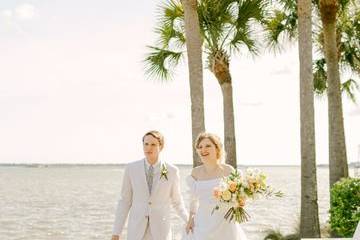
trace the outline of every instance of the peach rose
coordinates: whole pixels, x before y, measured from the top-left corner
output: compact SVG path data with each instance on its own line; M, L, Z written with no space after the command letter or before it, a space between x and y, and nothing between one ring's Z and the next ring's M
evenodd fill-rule
M240 198L238 201L238 206L242 208L245 206L245 199L244 198Z
M237 186L236 182L232 181L229 181L228 185L229 183L229 189L231 192L235 192L237 187Z
M222 193L218 188L214 188L213 192L213 196L217 199L220 199L222 194Z

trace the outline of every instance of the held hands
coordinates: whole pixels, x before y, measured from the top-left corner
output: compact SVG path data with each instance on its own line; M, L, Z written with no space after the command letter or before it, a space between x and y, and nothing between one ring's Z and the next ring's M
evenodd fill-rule
M120 235L112 235L112 236L111 240L121 240L119 236Z
M195 217L191 216L188 221L186 225L186 234L189 234L190 232L193 233L194 225L194 218Z

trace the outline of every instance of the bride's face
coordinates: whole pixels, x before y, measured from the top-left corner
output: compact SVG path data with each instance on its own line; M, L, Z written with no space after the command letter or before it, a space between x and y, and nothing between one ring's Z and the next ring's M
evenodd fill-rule
M197 153L203 163L208 162L216 162L217 160L217 152L216 147L208 138L204 138L199 144L197 148Z

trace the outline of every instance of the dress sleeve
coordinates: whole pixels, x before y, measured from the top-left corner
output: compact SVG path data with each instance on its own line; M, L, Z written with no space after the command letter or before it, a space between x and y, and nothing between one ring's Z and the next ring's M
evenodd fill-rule
M195 213L197 212L199 204L199 200L198 195L196 192L196 181L191 175L187 177L188 192L190 197L190 201L189 206L190 213L196 214Z

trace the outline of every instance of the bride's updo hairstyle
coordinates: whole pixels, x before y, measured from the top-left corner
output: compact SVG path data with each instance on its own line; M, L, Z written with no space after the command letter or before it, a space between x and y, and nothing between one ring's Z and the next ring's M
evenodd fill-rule
M195 142L195 148L198 149L199 147L200 142L205 139L209 139L215 146L216 147L217 159L220 162L224 160L225 156L225 152L220 137L212 133L204 132L203 132L199 134Z

